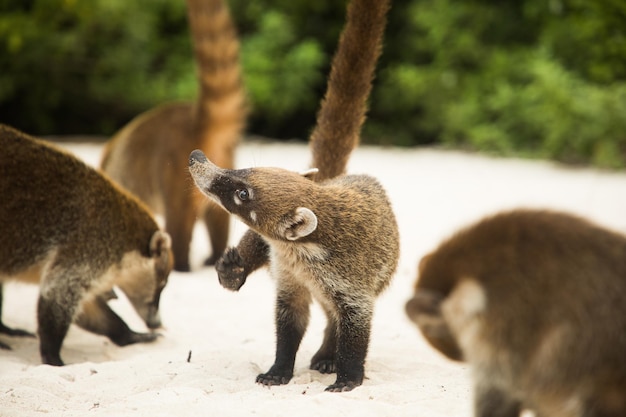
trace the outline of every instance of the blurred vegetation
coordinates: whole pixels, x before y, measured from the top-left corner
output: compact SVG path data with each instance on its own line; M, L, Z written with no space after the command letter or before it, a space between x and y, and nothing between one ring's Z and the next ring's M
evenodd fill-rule
M391 10L385 44L364 132L364 142L400 145L438 144L500 154L550 158L573 163L588 163L616 169L626 165L626 2L619 0L396 0ZM0 120L34 134L111 134L138 113L167 100L192 99L196 94L196 81L183 0L0 0ZM246 84L253 107L248 132L278 138L307 137L314 123L316 109L324 91L329 64L344 21L345 3L334 0L229 0L242 41L242 59Z

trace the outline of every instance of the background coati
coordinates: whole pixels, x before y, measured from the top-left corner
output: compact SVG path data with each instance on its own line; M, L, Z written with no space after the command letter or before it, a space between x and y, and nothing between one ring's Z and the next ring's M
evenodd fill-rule
M422 260L413 298L406 305L406 311L432 345L451 359L467 361L471 365L474 383L476 416L518 416L523 409L533 409L538 416L626 416L626 237L567 214L546 211L518 210L494 215L458 233Z
M106 336L119 345L156 340L157 334L133 332L106 304L113 295L112 286L119 285L149 329L161 326L158 310L160 294L166 284L172 265L171 243L168 235L161 231L149 211L137 199L121 189L106 177L68 153L42 141L30 137L7 126L0 125L0 195L4 196L0 209L0 283L11 279L40 284L37 315L41 357L44 364L63 365L60 355L62 342L72 321L89 331ZM0 323L0 331L11 334L16 332Z
M164 215L166 231L171 235L176 271L189 271L189 248L197 215L202 217L208 229L213 254L205 262L212 265L221 256L228 243L229 227L229 215L218 206L203 199L192 186L186 166L187 157L192 150L200 148L221 167L233 168L235 148L243 130L247 111L239 63L239 44L236 31L224 0L187 0L188 14L200 84L199 96L196 103L172 103L151 110L137 117L115 135L105 148L101 167L109 176L144 201L153 211Z
M237 170L220 169L199 150L190 154L190 171L199 189L245 222L253 231L246 234L242 242L248 252L242 257L237 249L226 253L218 270L222 284L235 290L243 284L248 266L259 267L269 256L271 273L277 280L276 322L277 340L275 363L268 372L257 376L257 382L266 385L286 384L292 378L295 356L309 320L309 308L313 296L319 301L327 316L328 323L322 345L311 361L311 368L326 373L337 372L337 381L328 387L328 391L345 391L362 384L375 298L388 284L396 269L399 249L397 224L391 206L383 189L374 178L365 175L336 177L344 171L350 152L358 142L360 130L365 117L366 105L385 27L388 2L375 0L354 0L348 5L347 22L333 62L326 95L318 115L318 122L311 139L314 163L319 164L319 172L311 171L303 175L275 168L256 168ZM318 183L307 177L317 176Z

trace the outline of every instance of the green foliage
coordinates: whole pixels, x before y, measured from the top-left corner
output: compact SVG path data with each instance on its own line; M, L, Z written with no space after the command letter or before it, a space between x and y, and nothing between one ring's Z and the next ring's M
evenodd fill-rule
M126 118L158 102L190 96L196 87L186 26L186 11L183 3L166 0L153 0L149 12L145 8L146 2L119 0L5 0L0 3L0 66L3 70L0 76L0 112L3 121L9 121L34 133L43 133L73 131L110 133L120 122L120 118Z
M242 51L242 62L245 69L245 82L251 101L256 104L256 116L268 119L269 124L288 118L300 108L314 113L318 101L315 92L315 88L323 78L319 69L325 58L318 43L312 40L297 41L292 25L286 15L280 12L270 11L260 16L259 31L245 40Z
M626 158L626 2L622 0L414 0L397 0L393 4L363 140L367 142L401 145L436 144L473 149L496 154L551 158L573 163L590 163L609 168L624 167ZM8 122L32 133L111 133L139 112L165 101L194 98L197 87L183 0L128 1L124 0L0 0L0 122ZM228 0L241 37L244 78L253 109L249 125L250 132L280 138L308 137L326 82L329 66L345 17L346 1L326 0Z
M521 1L490 2L486 1L419 0L399 7L415 29L407 43L392 32L388 37L386 55L372 102L372 109L367 132L375 132L379 137L398 136L392 143L440 143L499 154L550 158L573 163L589 163L610 168L623 167L626 163L626 48L626 2L610 0L588 2L583 0ZM396 51L403 47L410 50Z

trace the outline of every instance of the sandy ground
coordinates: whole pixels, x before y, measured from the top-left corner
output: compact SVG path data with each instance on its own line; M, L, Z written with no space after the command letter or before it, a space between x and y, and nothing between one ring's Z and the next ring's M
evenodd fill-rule
M394 282L377 303L364 385L347 394L324 393L324 388L336 378L308 370L308 362L320 344L325 323L319 308L314 306L312 320L296 360L295 377L288 385L269 389L254 384L256 374L267 370L273 361L274 343L273 305L275 285L265 270L253 274L238 294L220 288L214 268L200 266L209 250L204 229L198 225L193 243L194 273L173 273L162 297L163 336L156 343L119 348L106 339L72 326L60 354L68 365L60 369L40 364L37 339L0 338L13 346L13 351L0 351L0 416L66 416L274 416L401 416L450 417L471 415L471 389L466 366L449 362L430 348L404 315L404 304L410 295L419 258L457 228L502 209L516 207L557 208L580 214L612 228L626 232L626 173L611 173L588 169L570 169L543 162L491 158L457 152L423 149L409 150L361 147L354 153L349 169L350 173L368 173L378 177L388 190L401 228L401 260ZM252 142L241 145L237 166L278 166L299 171L308 166L309 154L306 145ZM6 285L3 318L6 324L35 331L36 286L10 283ZM98 164L101 147L93 144L65 144L89 163ZM144 329L123 298L113 305L135 329ZM236 243L246 227L234 219L232 243Z

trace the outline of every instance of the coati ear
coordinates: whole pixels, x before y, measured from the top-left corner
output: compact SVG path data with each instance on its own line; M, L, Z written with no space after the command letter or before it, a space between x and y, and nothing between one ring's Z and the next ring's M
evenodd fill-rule
M297 240L310 234L316 230L318 222L317 217L310 209L303 207L298 207L295 211L292 217L285 219L282 232L283 236L287 239L293 241Z
M154 233L151 239L150 244L150 251L151 257L157 260L158 267L163 268L165 271L172 264L173 260L171 257L171 238L169 234L165 232L159 230Z
M300 172L300 175L308 179L309 179L313 180L315 176L319 171L319 169L317 168L310 168L310 169Z

